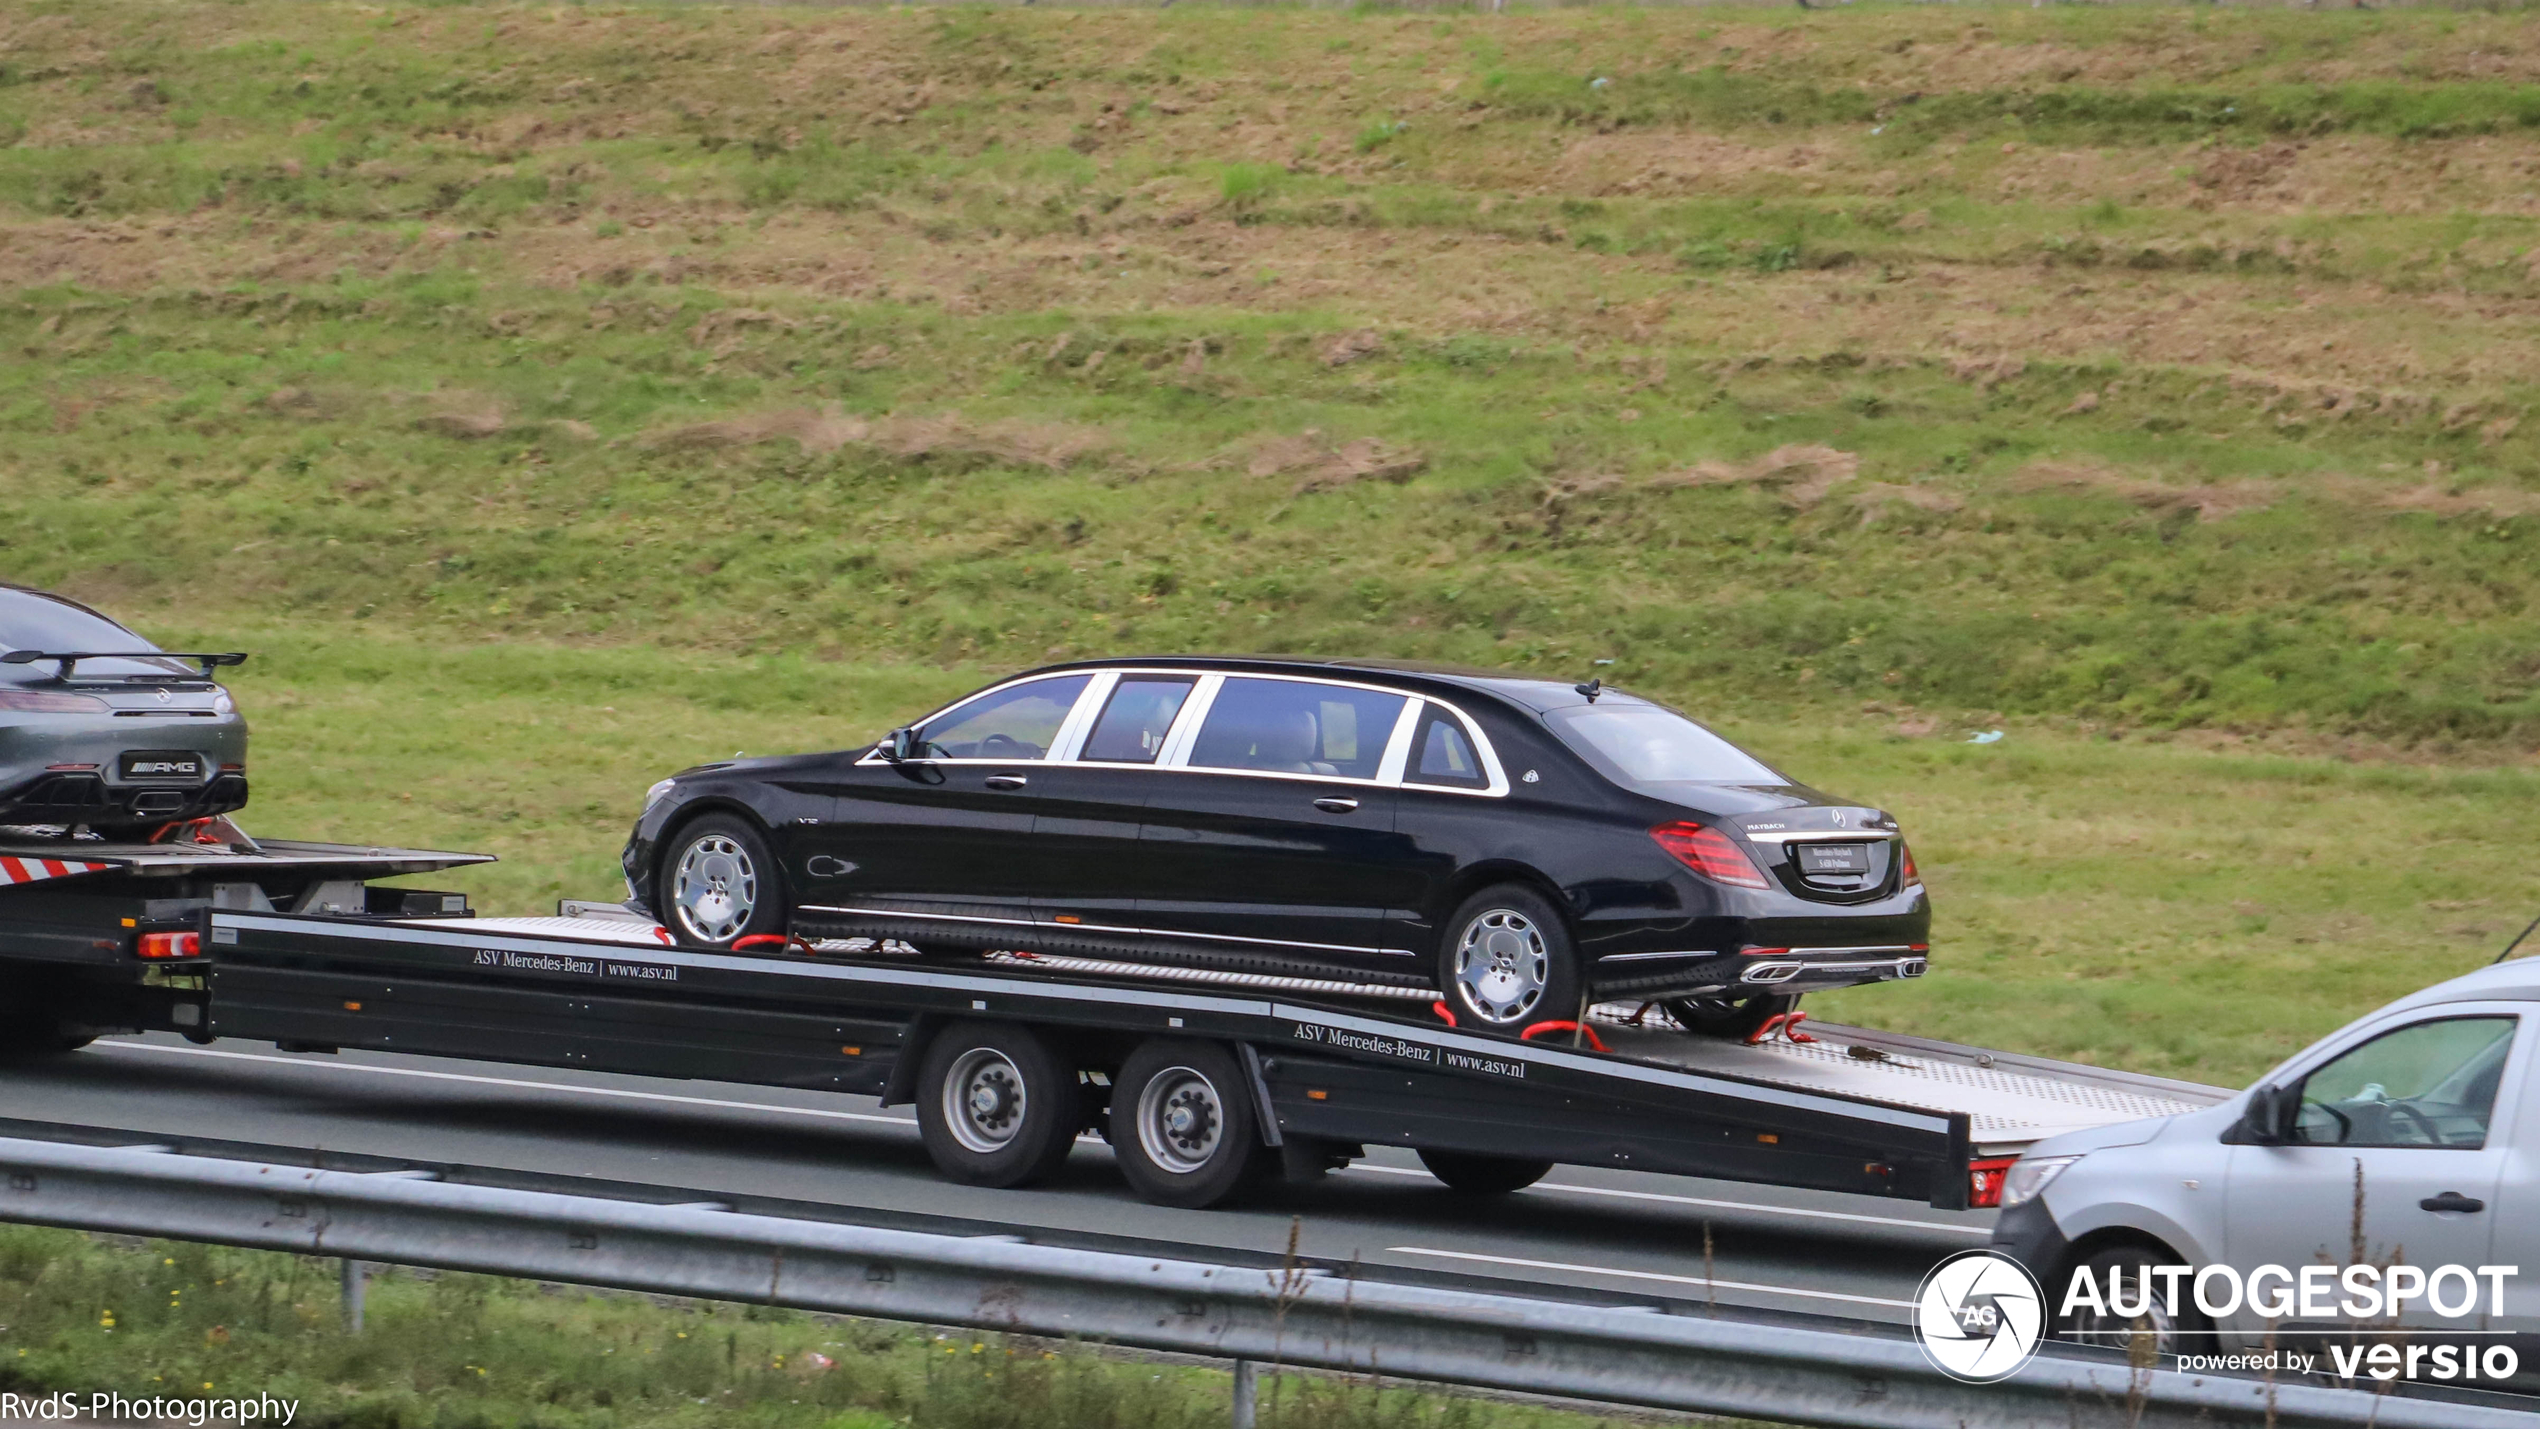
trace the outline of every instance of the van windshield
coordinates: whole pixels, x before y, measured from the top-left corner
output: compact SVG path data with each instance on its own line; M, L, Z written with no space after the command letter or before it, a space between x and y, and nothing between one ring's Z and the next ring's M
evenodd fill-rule
M1611 694L1602 702L1549 711L1544 718L1566 745L1613 778L1627 784L1701 783L1783 785L1790 781L1723 738L1670 709L1642 702L1618 703Z

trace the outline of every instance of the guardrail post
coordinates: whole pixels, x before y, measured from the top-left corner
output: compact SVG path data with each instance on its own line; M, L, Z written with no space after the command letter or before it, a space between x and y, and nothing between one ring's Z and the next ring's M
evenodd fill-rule
M346 1333L358 1336L363 1331L366 1288L369 1266L366 1262L349 1258L340 1260L343 1314Z
M1233 1366L1233 1380L1231 1421L1232 1429L1255 1429L1257 1410L1257 1367L1255 1362L1244 1359L1236 1359Z

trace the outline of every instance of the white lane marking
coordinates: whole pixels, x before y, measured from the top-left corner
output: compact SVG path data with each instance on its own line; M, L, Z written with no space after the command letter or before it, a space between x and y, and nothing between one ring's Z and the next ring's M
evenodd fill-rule
M208 1057L281 1065L332 1072L353 1072L722 1109L739 1110L824 1119L891 1124L914 1128L914 1118L570 1084L353 1063L320 1063L297 1057L123 1041L100 1041L97 1049Z
M1742 1291L1897 1308L1913 1308L1915 1302L1868 1296L1642 1271L1409 1246L1388 1247L1387 1253L1424 1256L1529 1269L1558 1271Z
M1561 1183L1539 1183L1531 1189L1586 1195L1765 1213L1799 1217L1894 1226L1989 1237L1990 1228L1909 1219L1713 1199L1652 1192ZM1433 1179L1428 1172L1414 1169L1356 1164L1346 1169L1351 1172Z

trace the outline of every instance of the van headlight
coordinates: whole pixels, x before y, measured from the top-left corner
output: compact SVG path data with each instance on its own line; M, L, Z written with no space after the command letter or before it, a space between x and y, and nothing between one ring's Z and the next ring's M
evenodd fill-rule
M665 778L648 788L639 817L648 812L669 795L675 787L675 779Z
M2026 1202L2039 1195L2068 1167L2082 1158L2079 1154L2071 1155L2022 1158L2011 1167L2005 1179L2000 1205L2004 1210Z

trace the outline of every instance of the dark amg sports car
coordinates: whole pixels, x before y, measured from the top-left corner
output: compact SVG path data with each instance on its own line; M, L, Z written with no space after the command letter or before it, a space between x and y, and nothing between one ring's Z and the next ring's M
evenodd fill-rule
M728 947L759 934L898 939L927 952L1010 950L1440 990L1460 1025L1508 1031L1575 1016L1587 1000L1658 999L1690 1026L1727 1033L1749 1028L1802 992L1922 974L1928 953L1929 902L1894 818L1801 786L1674 710L1609 688L1413 665L1259 658L1151 658L1061 665L1018 676L967 697L864 750L711 763L654 785L622 859L633 899L690 947Z
M245 806L249 793L245 770L247 727L227 692L210 678L214 667L239 663L245 656L168 654L91 608L57 595L0 582L0 824L84 828L106 834L131 834L180 820L225 813Z

